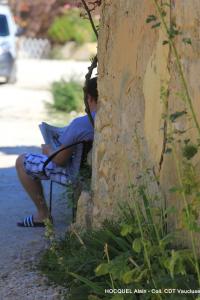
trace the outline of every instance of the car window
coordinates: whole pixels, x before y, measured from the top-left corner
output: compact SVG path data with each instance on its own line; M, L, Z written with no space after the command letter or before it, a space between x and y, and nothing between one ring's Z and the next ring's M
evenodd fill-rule
M9 35L9 31L7 19L5 15L0 14L0 36L7 36Z

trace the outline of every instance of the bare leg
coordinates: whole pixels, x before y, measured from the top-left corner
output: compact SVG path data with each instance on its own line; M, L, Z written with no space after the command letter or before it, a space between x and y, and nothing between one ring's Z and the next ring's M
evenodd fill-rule
M45 200L42 185L40 180L35 180L32 178L25 172L23 162L24 164L24 155L22 155L17 158L16 163L16 167L19 179L24 188L34 203L37 209L38 213L35 217L34 215L34 221L38 222L43 220L49 216L49 212Z

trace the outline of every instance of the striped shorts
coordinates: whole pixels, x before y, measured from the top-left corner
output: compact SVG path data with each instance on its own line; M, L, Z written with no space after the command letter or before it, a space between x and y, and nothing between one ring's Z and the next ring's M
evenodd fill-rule
M25 155L24 162L24 166L26 173L35 179L45 180L49 180L49 179L55 182L65 185L72 183L72 175L71 177L68 169L66 168L61 167L57 166L54 162L49 162L45 169L46 173L45 175L43 172L43 166L48 157L46 155L40 154L36 154L26 153Z

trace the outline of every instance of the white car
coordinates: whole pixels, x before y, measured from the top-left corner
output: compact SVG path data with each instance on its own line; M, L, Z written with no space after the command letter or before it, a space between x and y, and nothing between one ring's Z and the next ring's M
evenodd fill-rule
M14 83L16 80L16 37L17 28L10 10L8 6L6 5L0 5L0 77L1 77L5 78L7 82Z

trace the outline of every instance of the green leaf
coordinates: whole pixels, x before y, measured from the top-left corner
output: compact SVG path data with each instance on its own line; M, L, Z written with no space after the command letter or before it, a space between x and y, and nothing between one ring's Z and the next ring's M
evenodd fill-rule
M107 229L105 230L107 235L112 238L112 240L116 242L120 248L121 249L124 251L127 251L130 247L130 245L123 237L119 237L117 236L109 230Z
M162 101L163 99L164 103L166 102L166 98L170 97L169 96L170 91L169 90L167 86L163 86L163 84L160 89L160 96Z
M175 206L170 206L167 208L166 209L164 212L165 215L173 214L177 212L177 210Z
M88 286L96 293L100 295L104 294L104 292L105 290L100 286L98 284L91 281L82 276L79 275L72 272L68 272L68 274L74 277L84 283Z
M109 273L109 264L107 263L103 263L98 266L97 267L95 270L95 274L98 276L100 276L105 275Z
M180 188L176 186L174 186L170 188L169 191L169 192L174 193L180 192Z
M140 253L142 248L142 242L140 238L137 238L133 241L132 248L136 253Z
M165 40L161 43L164 45L169 44L169 41L167 40Z
M165 153L166 154L168 154L172 152L172 149L170 148L166 148Z
M122 236L126 236L131 233L133 232L133 226L128 224L123 224L122 227L121 232L120 232Z
M153 29L159 27L160 27L161 23L159 22L153 25L152 26L151 28Z
M191 144L186 144L183 149L182 152L182 153L185 158L189 160L194 157L197 153L198 152L198 148L195 144L189 143Z
M130 267L128 265L128 261L129 253L125 254L123 254L120 256L115 257L110 263L109 272L112 276L115 281L115 279L119 280L123 277L126 272L130 271Z
M161 14L162 14L163 18L164 17L168 14L163 10Z
M184 264L184 260L182 259L178 259L176 264L175 273L176 274L186 275L187 273L186 274L186 269Z
M140 272L139 276L133 281L137 282L141 282L143 279L148 273L148 269L144 269L142 272Z
M171 258L169 264L169 269L171 277L174 278L174 270L176 262L178 258L178 253L173 250L172 250L171 254Z
M129 271L124 274L122 279L125 284L128 284L133 282L133 275L135 271L135 269L130 271Z
M185 111L178 111L170 115L170 118L171 122L175 122L177 118L178 118L188 113Z
M153 226L154 222L151 209L150 202L150 197L145 189L145 187L141 185L138 189L138 191L142 198L145 210L146 215L149 225L149 229L151 232L152 237L156 237L157 232L156 234L155 226Z
M175 37L176 36L182 34L182 32L178 30L175 23L172 23L172 24L169 30L168 31L168 35L170 39L174 39Z
M189 137L188 139L184 139L184 143L187 145L190 141Z
M166 252L168 250L165 248L169 248L167 247L170 243L171 244L175 241L176 237L175 233L173 232L168 234L164 237L164 238L159 241L159 247L163 250L165 249Z
M158 18L154 15L149 15L146 20L146 23L150 23L150 22L158 20L156 19Z
M141 282L143 279L148 273L148 269L141 270L140 268L136 268L130 271L125 274L124 274L123 278L122 278L125 284L129 284L135 282Z
M183 43L187 44L192 45L192 42L190 38L184 38L182 39Z

